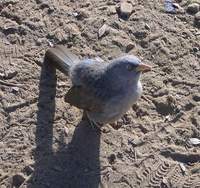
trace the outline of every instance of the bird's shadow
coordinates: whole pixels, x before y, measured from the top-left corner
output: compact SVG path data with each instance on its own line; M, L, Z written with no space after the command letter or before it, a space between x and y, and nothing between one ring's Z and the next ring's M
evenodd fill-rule
M62 146L56 152L53 149L54 140L53 137L53 130L55 111L56 83L56 72L55 68L48 64L47 60L45 60L42 67L40 79L39 90L39 95L37 117L37 123L35 135L36 148L34 152L34 170L28 183L28 188L47 188L45 187L54 188L95 188L99 187L100 179L100 166L99 157L100 137L100 133L91 129L92 128L88 126L88 122L83 120L77 125L72 138L71 142L67 145L62 145L65 143L60 143Z

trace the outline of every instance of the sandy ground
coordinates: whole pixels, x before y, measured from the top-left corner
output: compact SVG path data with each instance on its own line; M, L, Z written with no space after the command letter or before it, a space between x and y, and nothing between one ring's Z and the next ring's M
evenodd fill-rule
M53 0L2 0L0 4L0 141L0 188L85 188L143 188L147 187L186 188L200 188L200 146L191 143L190 138L200 138L200 40L199 29L193 24L194 16L186 13L168 14L163 11L163 1L132 0L133 12L128 20L119 19L118 15L115 11L118 1L114 0L81 0ZM111 59L123 53L127 53L136 55L154 67L152 71L143 75L144 96L139 102L137 107L133 107L120 121L124 125L117 131L107 125L101 133L91 128L86 120L81 120L82 112L76 108L64 103L63 97L69 88L71 84L65 75L43 63L44 53L50 46L57 44L64 44L80 57L93 57L98 56L105 60ZM98 30L104 24L108 25L108 30L102 38L98 39ZM184 0L180 5L184 8Z

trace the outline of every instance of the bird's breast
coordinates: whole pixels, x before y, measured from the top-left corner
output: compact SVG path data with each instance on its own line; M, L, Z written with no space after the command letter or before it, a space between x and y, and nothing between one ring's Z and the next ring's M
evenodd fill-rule
M88 114L89 118L95 122L96 122L104 124L108 123L112 123L116 121L123 116L140 97L142 93L142 86L140 82L137 83L139 84L136 84L132 87L127 88L120 91L116 95L105 102L105 105L102 111L96 112L89 112Z
M121 94L111 99L106 105L102 114L104 116L103 120L107 119L107 122L113 122L117 120L121 117L131 108L133 104L137 102L137 100L141 97L142 91L142 86L140 82L138 82L138 84L134 86L136 87L131 87L128 89L127 89L120 93Z
M137 102L137 100L141 97L142 91L142 86L140 82L140 80L137 85L133 86L135 85L128 87L130 88L126 88L125 93L123 98L123 95L120 102L119 100L119 106L120 104L122 109L124 112L122 113L124 113L128 110L129 110L130 107Z

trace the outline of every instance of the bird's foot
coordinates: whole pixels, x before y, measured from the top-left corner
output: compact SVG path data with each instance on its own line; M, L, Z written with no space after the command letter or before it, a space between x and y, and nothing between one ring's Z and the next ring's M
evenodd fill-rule
M122 127L123 123L119 122L115 122L113 123L109 123L112 128L116 130L120 129Z
M96 130L94 129L101 131L101 126L102 128L103 124L96 122L90 119L87 112L88 111L84 111L83 117L86 121L86 118L89 122L92 128L92 129Z
M99 124L98 123L91 120L89 120L90 122L90 126L91 124L92 128L99 128L100 129L101 128Z
M102 124L101 124L97 122L95 122L91 120L88 118L90 124L93 130L97 130L101 132L101 130Z
M134 104L132 107L133 110L135 111L137 118L142 118L142 116L147 115L149 114L142 108L137 104Z
M136 111L140 108L139 107L138 103L136 103L132 105L132 109L135 111Z

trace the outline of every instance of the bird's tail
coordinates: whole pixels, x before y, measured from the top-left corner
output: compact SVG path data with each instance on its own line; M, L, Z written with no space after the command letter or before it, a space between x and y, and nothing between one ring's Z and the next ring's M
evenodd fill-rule
M67 75L69 75L70 67L71 67L80 61L78 57L70 51L67 47L61 45L57 45L59 46L56 46L47 50L45 56L45 60L46 60L50 63L54 65L62 72Z

